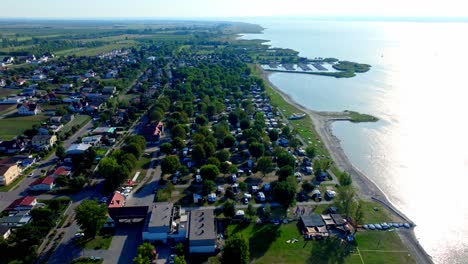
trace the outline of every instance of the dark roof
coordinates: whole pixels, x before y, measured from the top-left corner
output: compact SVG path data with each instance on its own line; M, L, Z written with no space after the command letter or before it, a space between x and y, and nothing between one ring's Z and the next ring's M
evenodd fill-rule
M190 212L189 219L189 241L202 240L215 239L216 237L215 229L214 214L213 210L209 209L198 209Z
M0 235L2 236L8 232L8 230L11 230L11 227L7 226L0 225Z
M306 227L312 227L321 226L325 226L325 223L320 215L314 214L307 216L301 216L301 220Z
M18 206L32 206L32 204L36 199L36 197L32 196L24 196L24 197L17 199L10 204L5 210L12 210L16 208Z
M43 184L50 185L54 183L55 179L56 178L50 177L46 177L44 178L35 180L35 181L30 184L30 186L33 186Z
M334 221L336 225L342 225L346 224L346 220L339 214L331 214L331 216Z

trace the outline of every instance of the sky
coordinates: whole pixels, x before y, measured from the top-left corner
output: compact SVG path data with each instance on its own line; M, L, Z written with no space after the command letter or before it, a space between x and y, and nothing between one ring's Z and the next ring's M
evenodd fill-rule
M0 18L214 18L279 16L324 17L454 17L468 17L468 3L464 0L323 0L180 0L0 0L1 9Z

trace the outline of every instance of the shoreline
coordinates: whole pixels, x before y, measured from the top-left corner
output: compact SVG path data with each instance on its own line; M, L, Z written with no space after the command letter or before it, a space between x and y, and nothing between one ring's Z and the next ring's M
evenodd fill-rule
M307 114L308 118L310 118L316 131L319 135L321 139L337 167L342 170L350 174L353 180L353 186L356 188L358 196L362 199L373 201L377 201L398 217L415 226L415 224L403 213L393 205L383 191L370 179L362 172L351 163L341 146L340 140L334 135L331 128L331 124L336 121L348 121L327 116L327 112L321 112L309 109L296 102L287 94L282 91L269 80L269 75L274 74L260 68L262 77L266 83L280 95L287 103L292 105ZM434 263L432 259L420 244L415 235L414 228L400 232L397 232L405 245L411 253L415 259L416 263Z

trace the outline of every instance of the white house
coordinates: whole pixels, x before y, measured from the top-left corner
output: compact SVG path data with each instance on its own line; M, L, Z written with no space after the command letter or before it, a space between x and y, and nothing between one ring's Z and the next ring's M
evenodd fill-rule
M91 136L82 138L82 143L87 144L95 145L99 143L101 141L102 137L101 135L94 135L96 136Z
M66 154L68 155L81 154L83 153L91 147L93 146L89 144L80 143L78 144L73 144L66 150Z

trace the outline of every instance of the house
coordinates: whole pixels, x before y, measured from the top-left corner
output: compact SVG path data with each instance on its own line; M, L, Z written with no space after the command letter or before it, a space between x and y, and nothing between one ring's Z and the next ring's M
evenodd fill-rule
M93 101L91 102L85 107L85 111L88 112L94 112L98 111L102 109L104 105L102 102Z
M28 96L32 96L36 95L36 90L37 89L33 88L27 87L29 88L25 88L22 93L23 95Z
M94 129L91 133L94 135L111 135L115 133L116 127L107 127L101 126L103 127L98 127Z
M204 254L210 254L215 252L216 248L216 237L214 212L210 209L199 209L193 210L189 213L189 228L188 232L189 248L189 253Z
M28 211L32 209L37 205L37 201L36 197L32 196L24 196L24 197L17 199L10 204L5 210L6 211L20 211L24 210Z
M118 192L114 192L114 193L108 204L108 208L123 207L125 204L125 198L122 194Z
M66 151L66 153L67 155L82 154L91 147L93 146L89 144L78 143L80 144L72 144Z
M72 84L62 84L60 88L63 90L68 90L72 89L74 85Z
M78 112L82 112L83 110L83 104L80 102L73 102L69 105L68 109L71 111L76 112L74 113Z
M59 176L67 176L67 177L71 176L72 172L70 167L62 166L61 166L57 168L50 174L50 176L55 178Z
M20 227L28 223L32 220L32 216L29 215L29 211L18 211L20 212L15 212L1 218L0 219L0 225L3 226Z
M31 80L36 81L41 81L46 79L47 78L46 75L45 75L41 73L42 74L33 75L31 79Z
M27 144L26 140L19 138L11 140L7 141L4 141L0 143L0 151L4 153L11 154L24 151L26 148Z
M31 141L32 147L39 150L47 149L51 147L56 143L57 139L56 135L37 135L33 137Z
M116 78L118 74L119 73L115 70L113 70L109 71L109 72L105 74L104 78L107 79Z
M5 87L6 85L6 83L5 79L0 79L0 87Z
M21 171L16 163L11 161L12 160L4 160L0 161L0 185L2 185L7 186L20 176Z
M31 183L29 187L29 190L34 191L48 191L52 190L55 186L55 178L51 177L46 177L44 178L40 178Z
M53 117L52 117L48 120L52 123L57 124L61 124L62 120L62 117L60 116L55 116Z
M0 226L0 236L3 237L4 240L8 239L8 238L11 234L11 227L5 226Z
M154 241L161 241L166 244L167 240L169 231L170 232L173 219L173 204L168 202L161 202L159 203L154 203L151 209L149 220L143 232L143 240Z
M75 116L74 114L67 114L63 116L63 120L66 122L70 122L70 121L74 120Z
M102 138L102 136L100 135L93 135L95 136L91 136L82 138L82 143L86 144L90 144L94 146L100 143Z
M9 64L12 64L14 62L14 58L12 57L4 57L3 59L3 63L7 64L5 65Z
M114 86L106 86L102 89L101 93L102 91L102 94L114 94L116 91L116 87Z
M161 122L157 123L153 123L148 125L144 127L141 131L142 136L145 137L146 142L152 144L159 142L161 136L162 136L164 129L164 124Z
M299 223L299 225L301 229L301 231L305 238L310 239L311 239L315 238L320 239L324 237L328 237L329 233L325 222L320 215L314 214L310 214L312 215L305 215L301 216Z
M26 80L22 79L17 79L16 81L16 85L19 86L21 86L25 84Z
M36 114L40 113L40 108L36 103L26 102L22 104L19 104L17 107L17 111L19 115L38 115Z
M92 70L90 70L88 71L83 75L87 78L92 78L96 76L96 73Z
M18 104L25 100L27 98L23 96L11 96L9 97L8 97L1 101L0 104Z

